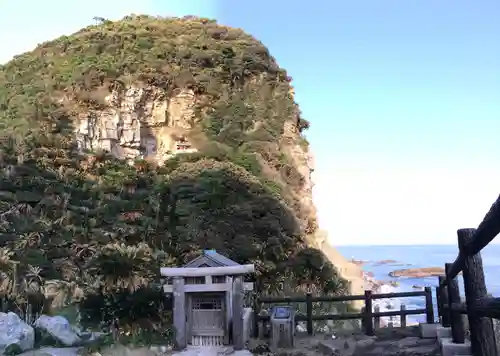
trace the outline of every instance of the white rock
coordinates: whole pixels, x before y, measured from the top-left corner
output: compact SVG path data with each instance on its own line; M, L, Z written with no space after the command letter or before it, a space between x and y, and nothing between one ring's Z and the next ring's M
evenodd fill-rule
M72 348L59 348L45 347L40 349L32 350L28 351L19 355L20 356L78 356L83 348L74 347Z
M73 327L75 331L79 337L82 343L83 344L87 344L93 342L102 338L108 335L108 333L101 332L87 331L82 331L78 329L75 327Z
M0 351L2 351L8 346L12 344L18 344L23 351L33 348L34 346L35 333L33 328L22 320L14 313L11 312L7 313L0 313Z
M328 333L330 332L330 328L326 325L325 325L321 327L319 327L317 331L321 333Z
M66 346L73 346L79 344L81 340L77 333L76 329L72 327L66 318L59 316L50 316L42 315L37 319L35 323L35 327L39 328L47 332L56 339Z
M298 332L305 332L307 331L306 327L302 326L304 325L298 324L297 323L296 330Z

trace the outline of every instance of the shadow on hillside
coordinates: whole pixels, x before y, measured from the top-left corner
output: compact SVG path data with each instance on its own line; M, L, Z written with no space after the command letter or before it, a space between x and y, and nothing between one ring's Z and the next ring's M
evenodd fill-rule
M180 165L170 176L170 191L176 198L176 233L174 237L182 244L181 240L188 241L181 253L185 262L195 257L199 249L212 248L240 263L254 263L257 267L257 286L260 292L271 293L283 293L284 286L299 285L305 283L318 283L318 289L328 292L338 284L336 271L328 262L321 251L307 246L296 218L292 211L281 201L264 188L261 183L242 168L230 163L205 160Z
M142 211L143 220L161 220L167 223L153 226L148 233L164 239L166 252L177 264L183 264L197 256L204 249L215 249L230 258L241 263L254 263L257 268L256 280L259 291L263 293L283 293L284 286L310 284L315 284L320 291L333 292L338 287L336 271L321 251L307 246L295 215L284 203L270 192L253 176L244 169L234 164L205 158L199 152L194 160L181 163L172 171L166 172L161 169L153 169L150 173L141 172L137 174L164 176L168 172L168 195L163 203L168 206L163 210L164 216L158 216L158 212ZM26 136L23 143L20 139L3 141L3 151L10 162L32 177L43 177L37 181L38 197L25 201L21 199L22 184L10 184L15 192L15 204L29 204L34 210L23 224L12 225L10 236L34 233L37 226L34 222L34 214L44 215L50 219L41 203L49 194L56 201L64 201L69 196L78 195L78 202L84 202L91 207L97 205L95 191L90 195L89 184L99 184L87 181L85 189L63 179L62 171L69 170L81 170L82 155L78 151L72 122L64 114L49 120L39 120L39 130ZM25 263L41 267L44 277L59 278L54 262L68 254L65 248L48 249L42 246L37 250L20 255ZM127 196L132 212L147 199L143 192ZM124 171L130 171L130 166L116 158L107 163L116 171L122 165ZM37 154L36 163L32 160L18 161L20 146L28 154ZM58 236L61 232L53 231L51 243L62 246L68 242ZM118 222L125 211L116 211L116 216L106 216L106 220ZM107 174L106 165L92 174L96 179ZM147 195L156 194L156 187L147 187ZM124 194L121 186L117 186L113 194ZM4 176L4 182L20 177ZM7 204L3 204L3 213L12 207ZM88 235L92 236L92 227L80 227L88 230ZM14 239L6 242L14 247ZM23 231L18 231L17 226L22 226ZM33 190L27 186L24 191ZM60 217L53 215L53 220Z

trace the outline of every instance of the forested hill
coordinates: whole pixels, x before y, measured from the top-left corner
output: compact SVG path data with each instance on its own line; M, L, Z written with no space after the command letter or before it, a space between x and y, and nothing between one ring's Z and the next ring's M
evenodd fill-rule
M192 17L183 19L131 16L115 22L101 19L99 24L45 43L0 67L0 122L2 126L0 188L0 251L1 295L13 305L21 306L39 290L56 305L81 301L127 298L122 311L128 317L134 314L130 303L140 303L140 295L155 292L160 266L182 265L206 248L212 248L239 263L256 263L258 290L263 293L299 289L311 283L319 293L343 293L346 284L339 279L335 269L310 242L317 228L310 175L312 168L307 142L302 133L308 126L294 100L291 79L259 41L239 29L222 26L211 20Z

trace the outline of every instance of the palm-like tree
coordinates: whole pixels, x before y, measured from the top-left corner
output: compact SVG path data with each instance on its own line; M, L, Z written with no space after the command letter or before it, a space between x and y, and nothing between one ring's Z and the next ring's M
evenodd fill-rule
M40 232L36 231L32 231L30 232L22 233L19 237L14 243L16 250L23 250L28 248L32 248L36 246L40 246L42 241L42 235Z
M0 296L4 298L10 297L16 290L17 284L17 261L13 261L14 253L9 248L3 247L0 250Z
M104 245L90 261L87 267L88 273L98 279L103 292L111 292L124 289L133 292L148 284L157 273L155 270L156 264L152 249L146 243L140 243L132 246L121 243L112 243Z
M59 309L69 304L69 303L78 302L82 300L84 295L84 291L82 287L75 281L70 282L61 280L50 280L45 283L44 288L44 294L47 299L51 302L51 307L55 309Z

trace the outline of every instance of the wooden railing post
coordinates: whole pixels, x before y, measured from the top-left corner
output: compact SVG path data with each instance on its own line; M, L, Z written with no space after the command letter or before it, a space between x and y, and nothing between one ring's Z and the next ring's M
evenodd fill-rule
M426 309L426 323L428 324L432 324L435 322L434 317L434 313L432 297L432 291L431 287L426 287L424 288L426 295L425 293Z
M364 330L366 335L371 336L375 335L374 334L373 320L372 303L372 294L371 290L365 290L365 310L364 314L363 323Z
M487 296L487 292L481 254L478 253L472 256L467 255L466 246L472 242L476 229L461 229L457 231L458 239L458 245L460 252L466 255L463 271L464 288L466 300L465 301L469 323L471 347L473 356L496 356L497 354L493 324L491 318L478 317L476 310L476 301Z
M436 297L438 318L438 323L441 323L442 313L442 303L441 299L439 281L438 284L435 288Z
M444 276L439 276L439 293L440 297L439 297L441 309L441 322L443 327L449 327L451 326L450 321L450 313L451 311L448 304L448 293L447 288L446 286L442 286L442 282L446 279Z
M308 335L313 335L313 322L312 317L313 313L312 296L312 295L309 291L306 295L306 305L307 325L307 331Z
M381 317L391 316L391 321L388 326L392 326L392 320L394 316L401 318L401 324L404 328L406 315L418 315L429 314L426 308L411 309L407 310L403 304L399 312L393 311L380 312L380 308L376 305L373 309L373 300L377 299L411 297L425 297L429 295L429 291L421 291L373 294L369 289L362 295L340 296L314 296L310 293L300 296L295 296L291 297L285 296L278 297L262 296L258 297L255 295L252 301L254 312L252 323L253 325L253 334L255 338L261 338L265 337L264 333L272 315L263 315L261 309L263 304L277 304L306 303L306 312L301 308L302 313L298 312L295 316L295 322L301 322L305 321L307 325L306 331L310 334L314 334L313 325L314 320L361 320L364 333L370 336L375 335L375 328L379 326ZM313 302L336 302L351 301L353 300L365 300L365 305L360 312L337 314L313 315Z
M454 311L452 308L453 303L460 303L460 297L458 284L456 278L450 279L448 278L452 264L447 262L445 265L445 271L447 279L448 295L448 307L450 311L450 318L452 334L452 342L461 344L465 343L465 332L462 317L459 311Z
M374 329L380 329L380 320L381 322L380 316L374 316ZM374 311L375 313L379 313L380 311L380 307L379 305L375 305L374 307Z
M254 338L258 338L259 336L259 312L260 306L259 308L258 298L255 292L254 296L253 305L253 336Z
M406 308L405 304L401 304L400 307L401 314L400 315L400 327L404 328L405 326L406 328L406 315L405 310L406 312Z

